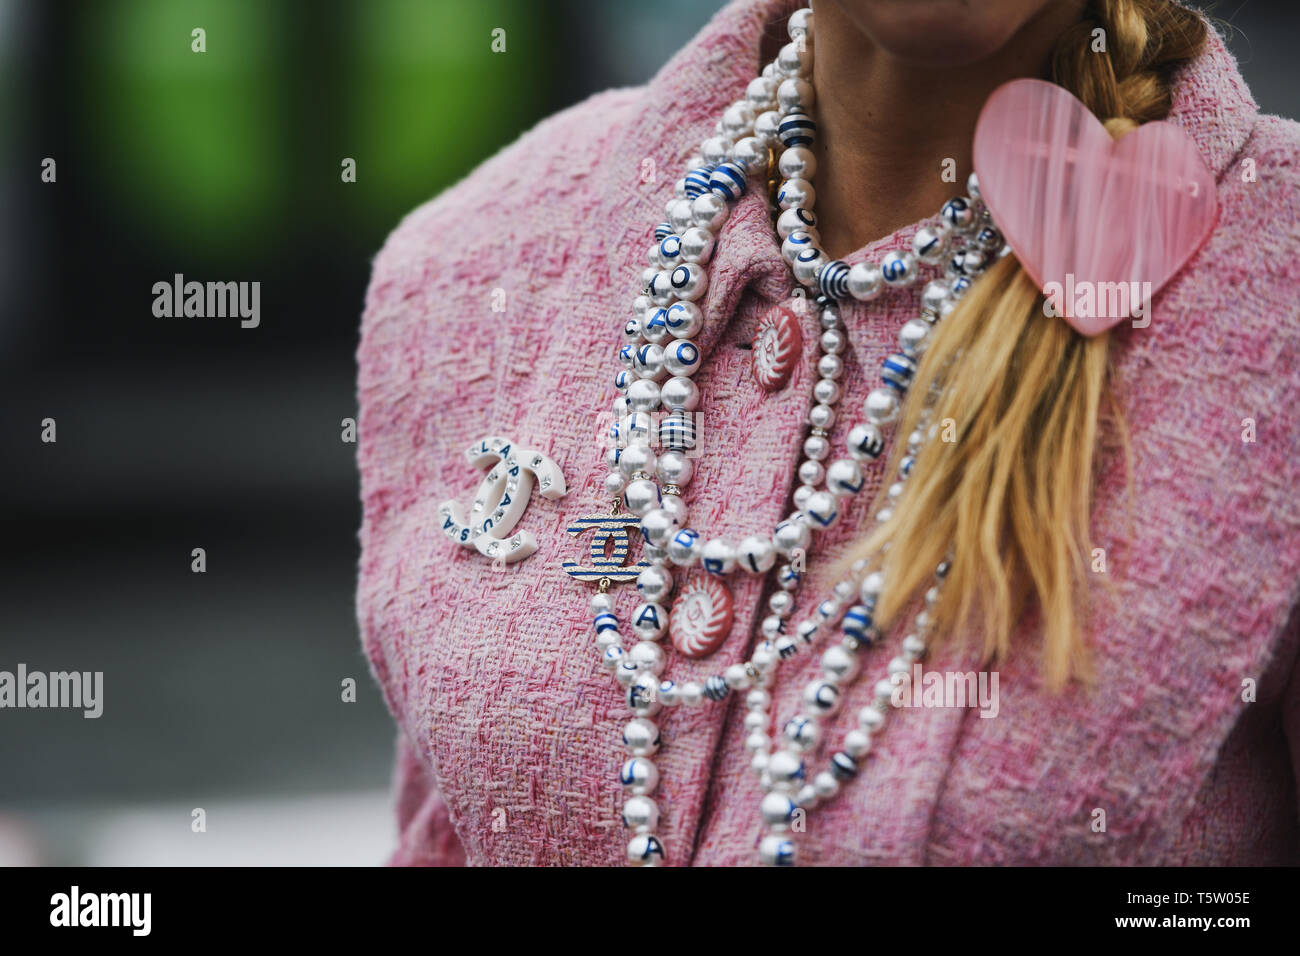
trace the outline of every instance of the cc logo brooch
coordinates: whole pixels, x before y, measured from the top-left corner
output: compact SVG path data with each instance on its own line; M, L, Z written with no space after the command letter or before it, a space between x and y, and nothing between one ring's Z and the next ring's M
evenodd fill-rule
M472 467L490 469L481 481L467 519L457 501L445 501L438 508L443 532L456 543L477 549L484 556L507 563L520 561L534 553L538 546L536 536L526 530L511 534L528 504L535 482L541 494L548 499L559 499L567 493L565 479L557 464L539 452L518 447L512 440L502 437L484 437L466 449L465 456Z

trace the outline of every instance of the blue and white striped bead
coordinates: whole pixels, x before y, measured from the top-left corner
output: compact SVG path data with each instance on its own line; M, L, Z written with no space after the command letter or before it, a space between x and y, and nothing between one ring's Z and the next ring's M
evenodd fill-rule
M693 200L706 193L710 190L710 178L713 167L705 166L691 170L684 179L686 198Z
M603 612L595 617L594 624L596 634L600 634L609 631L617 632L618 622L616 616L609 612Z
M864 605L860 604L853 606L846 611L841 625L843 633L863 644L870 645L873 641L873 619L870 609Z
M728 162L722 164L715 169L710 176L709 183L710 190L719 195L728 202L733 202L745 193L747 185L747 172L739 163Z
M787 115L782 119L778 127L778 135L786 149L800 146L811 146L818 126L808 115L801 112L795 112Z
M839 301L848 297L848 279L849 267L843 260L833 260L824 266L818 276L818 286L823 295Z
M831 772L839 781L848 781L857 775L859 768L857 760L842 750L834 754L831 759Z
M705 681L703 693L709 699L716 702L724 699L730 692L730 688L722 676L712 675Z
M886 384L901 392L906 392L911 383L916 371L916 364L914 360L901 353L894 353L887 357L882 364L882 378Z
M661 420L659 428L659 437L661 445L669 450L678 451L688 450L694 447L696 442L696 431L693 417L681 412L677 412L666 416Z
M670 223L664 222L656 225L654 233L656 241L661 241L668 236L673 234L673 229Z

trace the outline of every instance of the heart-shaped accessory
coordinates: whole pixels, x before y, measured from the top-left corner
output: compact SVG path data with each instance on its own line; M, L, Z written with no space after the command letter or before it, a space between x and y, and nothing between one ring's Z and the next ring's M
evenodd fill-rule
M1096 335L1125 320L1148 316L1151 300L1201 246L1214 227L1218 205L1214 178L1187 132L1169 121L1150 122L1115 140L1080 100L1058 85L1035 79L1018 79L1002 85L987 99L978 121L973 144L973 162L983 199L1020 263L1039 286L1055 311L1082 335Z

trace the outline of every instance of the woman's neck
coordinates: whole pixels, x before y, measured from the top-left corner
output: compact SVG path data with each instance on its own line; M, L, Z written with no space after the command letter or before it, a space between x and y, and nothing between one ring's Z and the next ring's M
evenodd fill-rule
M817 3L814 33L814 83L816 91L817 216L822 247L831 258L840 258L906 225L933 215L948 198L963 191L971 168L972 137L981 107L994 88L1015 77L1046 75L1055 40L1079 15L1076 3L1051 3L991 56L964 66L941 68L899 60L876 47L835 2Z

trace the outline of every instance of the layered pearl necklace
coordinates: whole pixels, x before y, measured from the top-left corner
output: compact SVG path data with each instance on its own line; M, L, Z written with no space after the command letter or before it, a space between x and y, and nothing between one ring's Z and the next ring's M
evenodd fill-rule
M933 326L947 316L978 275L1006 246L980 201L974 175L967 184L970 195L944 204L937 224L917 231L910 251L888 252L878 264L833 262L818 248L813 177L812 11L801 8L788 19L790 42L727 110L680 180L655 238L619 356L606 493L640 518L646 566L636 580L640 601L629 622L638 642L626 648L607 581L591 602L597 649L625 692L632 717L623 730L623 820L632 833L626 856L633 865L658 865L668 853L657 834L659 770L652 759L662 744L653 718L663 706L697 706L746 692L745 747L764 793L758 809L766 830L757 847L762 863L792 866L797 855L791 832L797 821L856 775L890 709L894 673L908 671L925 653L930 620L948 565L942 562L911 632L826 767L810 776L807 764L824 740L823 722L834 716L859 670L858 653L884 639L871 618L886 581L861 560L809 617L788 628L812 534L835 525L847 500L864 488L863 463L880 458ZM818 295L821 347L793 512L770 531L747 536L736 545L692 530L681 491L693 477L694 416L702 396L692 377L702 362L694 337L707 321L696 302L705 294L716 235L752 179L762 183L778 150L777 231L797 282ZM731 606L722 578L737 571L761 576L775 566L782 559L759 641L749 660L699 682L661 679L674 585L673 570L699 566L715 590L704 607ZM923 266L944 266L943 275L925 284L919 316L903 324L898 350L882 363L883 385L866 396L863 416L846 434L847 456L827 464L847 340L837 301L871 301L886 288L914 285ZM805 687L799 712L769 736L770 685L780 664L820 642L838 626L842 635L821 654L821 675ZM931 435L928 402L875 520L888 521L922 445ZM652 415L666 408L656 427ZM656 433L661 451L650 448Z

